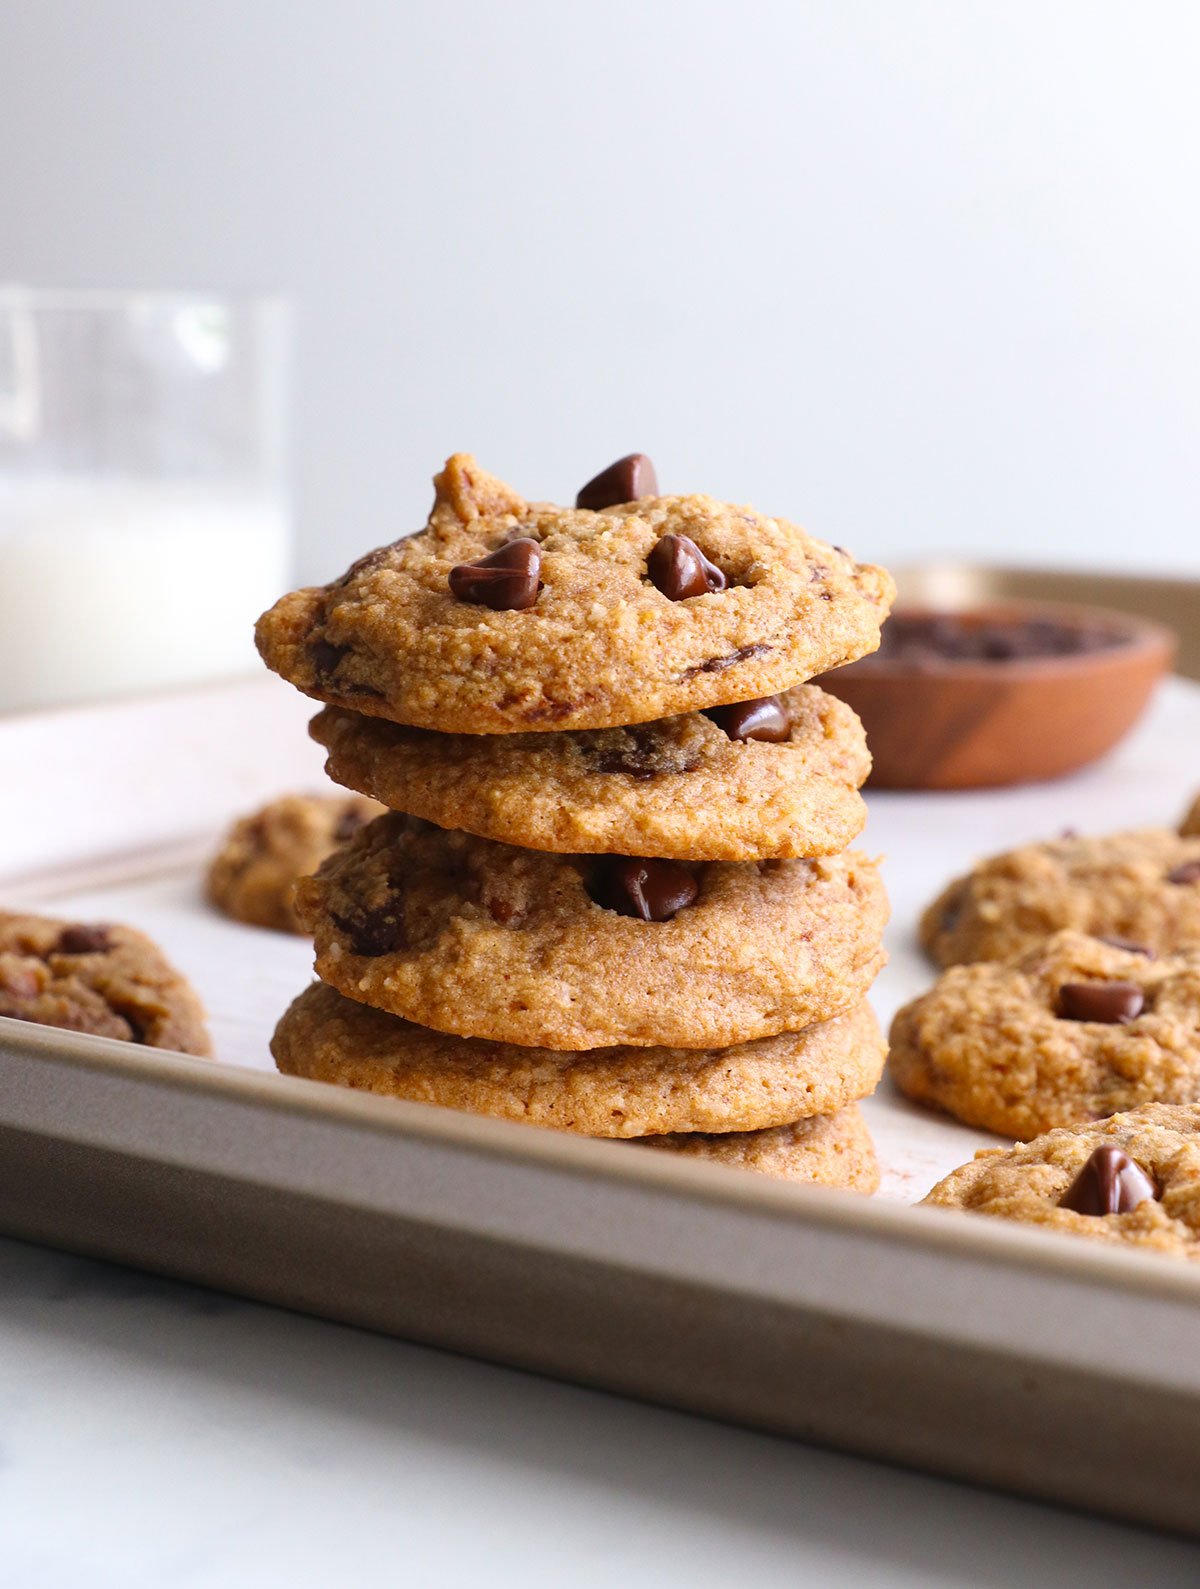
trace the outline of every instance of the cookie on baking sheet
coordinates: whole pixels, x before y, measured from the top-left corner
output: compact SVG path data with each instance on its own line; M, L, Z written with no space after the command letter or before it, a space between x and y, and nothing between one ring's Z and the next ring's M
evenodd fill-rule
M874 650L895 589L888 574L812 537L788 522L702 496L660 496L645 470L629 469L606 490L580 493L589 505L572 509L527 502L464 454L456 454L435 479L435 503L424 531L366 555L330 586L300 590L283 597L257 624L257 642L266 665L314 698L372 715L441 732L487 734L614 727L770 695Z
M924 1205L966 1210L1194 1260L1200 1256L1200 1105L1150 1104L1091 1125L1055 1130L1012 1148L985 1150L940 1182L923 1201Z
M867 811L858 790L871 767L862 726L850 708L813 686L802 686L766 700L629 727L555 734L484 736L437 734L327 707L311 724L311 733L330 753L325 769L335 781L437 824L532 849L576 853L612 853L685 859L740 860L838 853L862 831Z
M297 913L314 938L319 977L352 998L437 1030L556 1049L586 1049L618 1045L711 1048L801 1029L858 1003L885 960L880 945L888 904L875 864L853 851L831 858L734 863L688 863L624 858L563 856L524 850L392 814L376 820L296 888Z
M297 879L316 870L324 859L369 821L382 813L384 807L366 797L338 793L331 795L285 795L235 822L209 864L206 880L207 898L223 913L244 923L300 934L304 931L293 910L293 892Z
M150 938L132 928L110 923L84 923L0 911L0 1016L207 1057L212 1052L202 1005L187 980L171 966Z
M1167 829L1144 829L1097 837L1066 836L1047 842L1024 846L980 862L969 874L950 883L925 911L920 926L921 942L938 965L1013 958L1059 929L1123 938L1158 953L1200 939L1200 836L1184 836Z
M1158 959L1082 934L1067 930L1051 936L1015 962L980 962L947 968L932 989L897 1012L891 1028L889 1070L900 1089L914 1100L940 1108L968 1124L1009 1136L1026 1137L1048 1129L1097 1119L1150 1102L1186 1103L1200 1100L1200 945Z
M870 1194L879 1188L880 1171L872 1139L857 1104L851 1104L835 1112L767 1129L726 1134L682 1133L638 1139L642 1145L797 1182L825 1185Z
M451 1036L356 1003L322 983L315 983L297 998L279 1021L270 1047L280 1071L370 1092L594 1136L626 1138L669 1132L752 1131L835 1110L871 1092L880 1077L885 1049L878 1024L867 1003L800 1033L779 1035L724 1049L611 1048L566 1052Z

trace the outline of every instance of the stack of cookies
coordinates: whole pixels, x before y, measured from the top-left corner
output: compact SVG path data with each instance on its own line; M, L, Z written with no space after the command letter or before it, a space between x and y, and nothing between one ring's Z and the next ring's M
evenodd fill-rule
M662 496L644 456L624 457L583 488L573 509L530 503L461 454L435 479L436 499L425 531L364 556L332 585L290 593L259 621L258 646L268 666L326 706L312 725L334 780L389 807L297 888L296 911L314 938L319 978L282 1016L271 1048L282 1071L596 1137L628 1139L787 1177L873 1190L879 1172L855 1102L877 1085L885 1047L865 996L881 965L886 898L874 863L847 848L865 821L859 789L870 766L861 727L849 708L803 681L874 650L894 591L889 576L785 522L702 496Z

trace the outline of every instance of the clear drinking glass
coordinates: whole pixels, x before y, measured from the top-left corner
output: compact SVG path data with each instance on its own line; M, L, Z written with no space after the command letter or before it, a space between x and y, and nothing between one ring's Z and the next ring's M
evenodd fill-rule
M287 305L280 300L207 294L38 291L0 286L0 712L130 693L246 673L254 667L253 620L287 586L290 570L290 526L285 484L285 433L290 327Z

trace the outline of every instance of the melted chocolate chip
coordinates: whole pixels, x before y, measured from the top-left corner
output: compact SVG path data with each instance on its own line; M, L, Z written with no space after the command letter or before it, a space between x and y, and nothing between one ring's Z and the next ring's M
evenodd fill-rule
M743 742L752 740L773 743L783 743L791 736L791 716L786 702L777 694L759 699L710 709L704 714L722 728L731 740Z
M541 546L530 537L517 537L478 561L454 566L449 573L449 588L456 599L498 610L524 610L533 606L540 590Z
M755 644L744 647L724 656L711 658L686 670L682 676L685 681L703 673L719 673L744 661L757 659L768 654L773 648L767 645Z
M1139 955L1148 959L1156 959L1155 953L1151 948L1132 940L1118 936L1111 936L1097 935L1096 941L1118 950Z
M632 453L621 458L592 478L577 494L576 509L596 511L658 495L659 491L655 469L649 457L640 453Z
M1171 870L1167 876L1167 882L1178 885L1185 885L1200 881L1200 858L1182 863Z
M1153 1180L1120 1148L1110 1144L1103 1144L1094 1150L1060 1201L1059 1206L1089 1216L1125 1213L1147 1200L1158 1200L1160 1193Z
M690 872L679 864L657 859L606 857L594 871L589 884L589 893L594 902L603 907L646 922L665 922L694 901L698 893L698 885Z
M78 955L108 952L113 946L110 930L104 925L81 925L68 926L61 933L54 947L54 952L69 955Z
M1145 1006L1145 994L1136 984L1120 981L1063 984L1058 993L1056 1011L1059 1018L1067 1020L1105 1024L1124 1024L1138 1018Z
M655 587L672 601L684 600L707 593L721 591L727 587L726 575L707 558L694 541L687 537L670 534L661 537L650 551L647 561L647 575Z
M312 642L309 648L309 654L320 681L326 681L332 676L343 659L350 651L350 646L338 645L323 639L319 639Z
M338 843L344 843L354 836L364 826L371 820L370 816L356 808L350 808L341 813L335 825L333 837Z
M394 952L406 946L407 937L403 922L392 907L386 905L372 908L365 908L346 915L330 914L335 926L349 939L351 952L365 958L374 958Z

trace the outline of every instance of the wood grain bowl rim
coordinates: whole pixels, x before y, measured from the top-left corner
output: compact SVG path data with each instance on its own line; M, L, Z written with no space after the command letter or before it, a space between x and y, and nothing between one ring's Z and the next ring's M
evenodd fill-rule
M953 679L994 681L997 685L1127 667L1130 663L1159 662L1163 672L1169 667L1179 643L1175 632L1159 622L1113 608L1075 603L1013 598L962 604L913 601L898 604L893 613L907 617L959 617L968 615L984 619L1040 618L1058 621L1066 627L1105 625L1122 635L1115 645L1071 654L998 660L938 658L916 662L870 655L835 671L861 681L876 679L926 681Z

